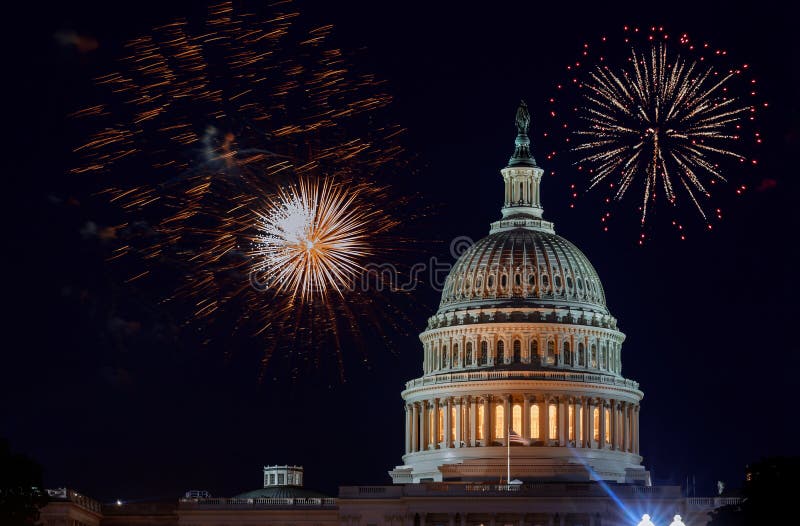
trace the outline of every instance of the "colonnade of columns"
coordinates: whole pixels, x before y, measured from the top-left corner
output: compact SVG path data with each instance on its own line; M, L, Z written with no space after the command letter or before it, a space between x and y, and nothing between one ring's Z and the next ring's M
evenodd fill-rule
M596 397L538 394L534 395L488 395L433 398L406 404L405 448L406 454L437 449L490 446L505 446L510 438L512 445L539 446L565 446L623 451L639 454L639 405L631 402Z

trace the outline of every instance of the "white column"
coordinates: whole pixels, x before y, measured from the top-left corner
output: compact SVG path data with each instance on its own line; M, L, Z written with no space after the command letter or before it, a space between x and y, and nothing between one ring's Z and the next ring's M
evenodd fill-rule
M616 417L618 401L611 399L610 402L610 423L611 427L610 434L610 448L613 450L617 449L617 421Z
M565 398L563 395L558 398L558 417L557 421L558 429L558 446L565 446L567 442L567 423L568 415Z
M574 401L574 414L575 422L574 426L575 436L575 441L576 447L584 447L581 439L583 414L582 401L580 397L577 397Z
M505 395L503 401L503 412L504 416L503 427L504 427L503 431L505 439L503 442L503 445L507 445L509 440L508 431L511 425L511 409L510 405L511 399L511 395Z
M634 413L634 426L635 448L635 452L637 455L640 454L639 430L639 419L640 405L636 405Z
M622 417L621 421L622 427L622 449L625 453L629 451L628 441L629 437L629 430L628 425L629 421L628 416L628 402L622 402Z
M548 445L552 437L549 436L549 397L545 394L540 402L540 409L539 413L540 425L540 437L546 447Z
M412 417L411 411L408 405L405 405L405 454L408 455L411 451L411 443L412 429L413 425L411 421Z
M420 402L421 406L420 417L420 427L421 431L420 438L421 443L420 446L420 451L424 451L428 450L429 438L429 405L428 401L424 400Z
M606 446L605 433L606 427L605 410L606 404L605 400L599 399L598 402L600 419L599 428L600 426L599 435L599 441L598 448L603 450Z
M456 414L455 433L455 438L454 436L455 443L453 447L460 448L463 437L462 436L462 400L460 397L455 399L455 410Z
M452 398L447 396L446 402L442 404L442 408L445 412L443 420L444 427L443 434L443 443L442 447L446 448L450 448L452 444L452 438L451 434L452 430Z
M594 442L594 436L595 432L594 423L594 411L595 407L594 400L590 398L586 398L587 414L587 441L588 447L593 448L598 446Z
M525 440L529 440L531 435L530 408L530 398L528 395L524 395L522 412L523 410L523 421L521 434Z
M484 441L484 445L491 445L491 414L490 395L485 395L483 399L484 411L483 431Z
M419 422L419 408L418 403L412 403L412 451L416 452L420 450L419 443L420 439L419 435L420 431Z
M468 406L469 434L469 441L468 443L470 447L474 447L478 444L476 443L477 429L477 400L471 396L468 396L467 399Z
M433 445L432 449L439 449L439 414L440 408L439 406L440 402L438 398L434 398L432 405L433 415L432 434L431 441Z

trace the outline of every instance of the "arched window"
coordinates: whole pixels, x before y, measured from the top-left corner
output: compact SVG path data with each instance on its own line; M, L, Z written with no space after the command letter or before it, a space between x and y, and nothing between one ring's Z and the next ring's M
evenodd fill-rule
M556 275L554 278L554 282L555 286L557 289L561 289L562 285L561 275Z
M530 341L530 353L531 363L539 363L538 348L538 340L535 338Z
M494 437L500 439L504 438L505 434L504 409L503 402L498 402L495 407L495 416Z
M472 342L467 342L466 347L466 361L467 365L471 365L473 360L473 356L472 355L473 351L473 347Z
M517 286L521 286L522 282L521 276L518 272L516 275L515 273L515 285Z
M485 365L487 364L488 356L488 344L485 340L481 342L480 361L479 360L480 365Z
M550 403L548 406L549 435L550 440L558 440L557 411L557 405L554 403Z
M456 367L459 363L460 362L459 355L459 347L457 343L453 345L453 346L451 363L453 367Z
M507 275L503 274L501 277L501 288L504 289L506 288L507 284Z
M552 339L547 342L547 350L546 361L549 366L555 363L555 343Z
M568 365L572 365L572 356L570 343L568 341L564 341L563 344L564 363Z
M592 344L590 350L590 365L593 369L597 367L597 349L595 344Z
M586 365L585 358L585 347L583 342L579 342L578 347L578 365L580 366L584 366Z
M476 436L477 440L485 440L484 431L485 416L484 404L480 403L477 408Z
M593 440L598 443L600 439L600 410L598 406L593 409Z
M521 437L523 432L522 425L522 408L521 404L512 404L512 412L511 429L515 432Z
M504 341L499 339L496 345L496 359L495 363L500 364L504 363Z
M513 346L513 359L514 363L520 363L521 361L521 341L517 339L517 340L514 341Z
M535 403L530 406L530 427L531 439L539 439L540 435L539 424L540 424L539 405Z
M487 279L487 286L490 290L494 288L494 277L493 275L489 275Z

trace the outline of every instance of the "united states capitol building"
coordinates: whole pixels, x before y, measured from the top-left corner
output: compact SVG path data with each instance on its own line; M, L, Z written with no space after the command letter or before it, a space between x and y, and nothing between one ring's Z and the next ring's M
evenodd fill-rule
M709 511L739 499L684 497L679 486L654 486L640 456L639 423L642 393L637 382L623 376L622 347L625 337L606 305L604 288L589 259L573 244L556 234L553 223L544 218L539 189L543 173L533 156L528 135L529 115L523 102L516 113L517 135L513 155L501 173L505 191L500 220L492 223L489 234L460 255L445 283L439 309L430 319L422 335L422 376L408 381L401 395L405 405L405 453L400 464L389 469L390 485L342 486L335 498L304 488L302 466L266 466L262 488L230 498L213 498L199 491L173 502L100 504L69 489L51 491L51 502L41 512L44 526L180 525L195 526L280 525L305 526L669 526L706 524Z

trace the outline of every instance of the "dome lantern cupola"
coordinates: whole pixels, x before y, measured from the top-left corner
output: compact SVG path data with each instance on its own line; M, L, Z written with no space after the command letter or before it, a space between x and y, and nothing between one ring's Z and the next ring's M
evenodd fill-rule
M537 164L531 152L530 141L528 134L530 123L530 116L525 102L521 101L516 114L516 123L517 133L514 152L509 160L508 166L501 170L505 189L501 220L492 224L491 232L502 231L511 228L528 228L554 232L552 223L542 220L543 210L540 199L540 184L543 171Z

